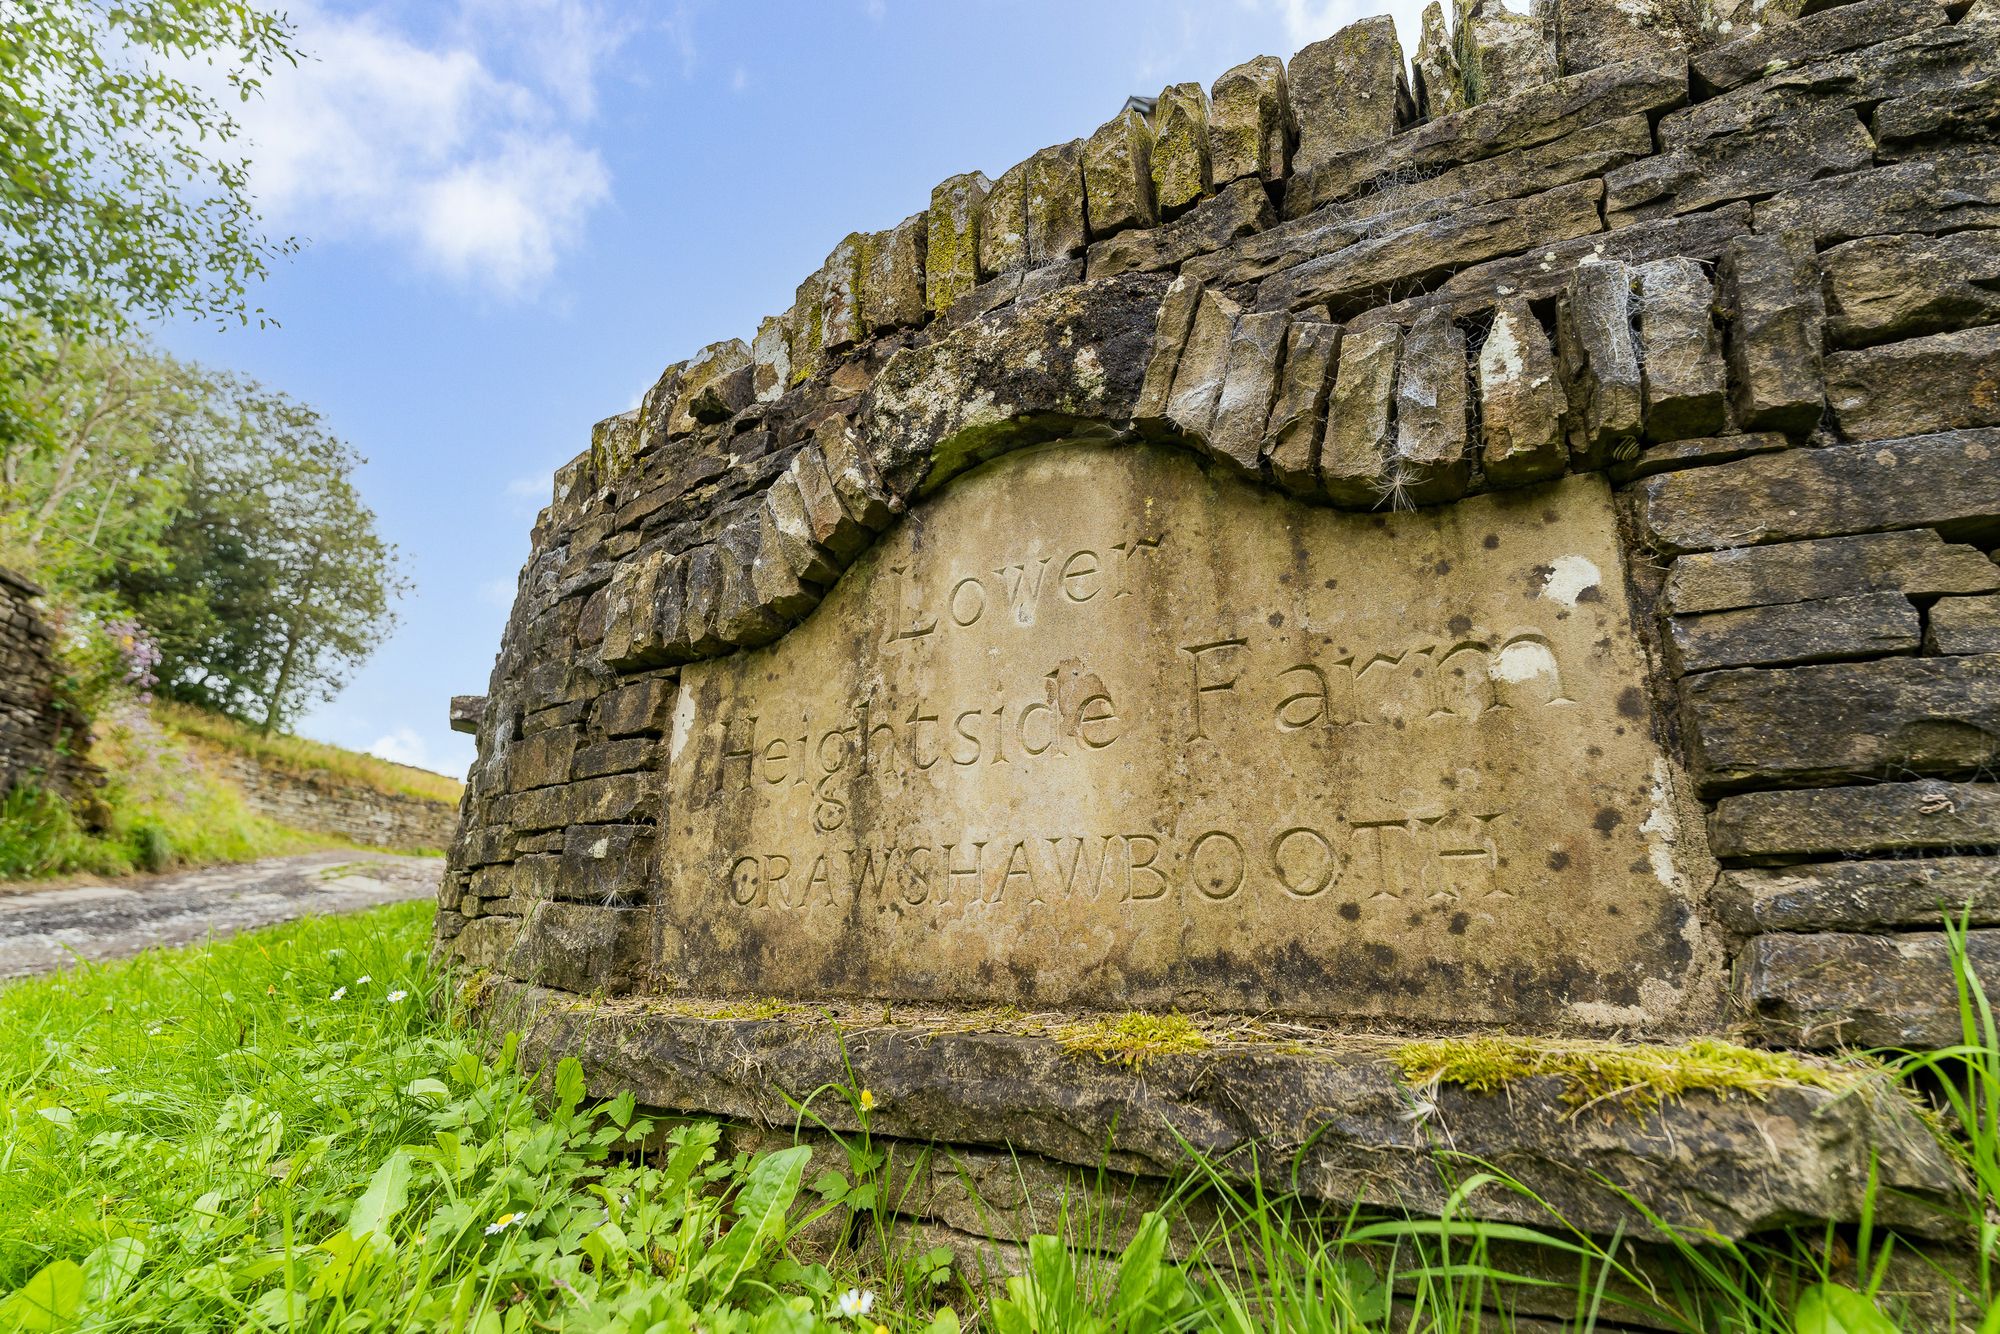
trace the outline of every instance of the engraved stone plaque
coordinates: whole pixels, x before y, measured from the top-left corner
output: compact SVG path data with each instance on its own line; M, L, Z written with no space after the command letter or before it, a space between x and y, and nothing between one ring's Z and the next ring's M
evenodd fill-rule
M1236 1009L1338 1019L1609 1026L1661 1020L1679 1003L1703 954L1691 909L1681 815L1653 725L1608 487L1596 475L1477 497L1440 510L1355 516L1302 505L1161 447L1068 443L1003 457L914 506L803 623L770 647L685 668L671 732L658 970L662 986L681 992L1049 1007Z

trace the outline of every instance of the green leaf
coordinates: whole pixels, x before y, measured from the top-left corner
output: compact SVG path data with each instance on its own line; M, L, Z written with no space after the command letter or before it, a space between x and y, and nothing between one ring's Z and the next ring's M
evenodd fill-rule
M120 1237L109 1240L88 1255L82 1265L86 1301L93 1308L100 1308L113 1302L127 1290L136 1279L146 1255L146 1246L136 1238Z
M74 1322L82 1311L86 1286L84 1271L72 1260L60 1259L44 1267L31 1277L14 1296L11 1303L17 1328L27 1331L49 1331Z
M405 1094L412 1097L429 1099L441 1102L449 1098L451 1089L443 1082L435 1078L422 1078L411 1082L404 1089Z
M1851 1288L1831 1282L1823 1282L1804 1289L1794 1308L1793 1321L1796 1334L1898 1334L1898 1326L1881 1312L1865 1295Z
M585 1095L586 1089L580 1061L574 1057L565 1057L558 1064L554 1082L558 1117L565 1117L572 1113Z
M1159 1213L1150 1211L1144 1214L1131 1240L1121 1255L1113 1304L1114 1323L1123 1328L1131 1328L1139 1325L1142 1314L1148 1313L1149 1299L1153 1293L1168 1236L1166 1224Z
M786 1212L796 1196L811 1155L810 1146L800 1145L761 1157L753 1163L736 1200L737 1220L711 1254L711 1271L719 1277L712 1294L717 1300L727 1296L767 1243L782 1236Z
M924 1327L923 1334L959 1334L960 1322L954 1310L947 1306L935 1312L931 1321Z
M373 1234L387 1237L387 1224L405 1207L410 1173L410 1160L407 1154L398 1149L379 1167L366 1190L351 1209L345 1231L358 1240Z

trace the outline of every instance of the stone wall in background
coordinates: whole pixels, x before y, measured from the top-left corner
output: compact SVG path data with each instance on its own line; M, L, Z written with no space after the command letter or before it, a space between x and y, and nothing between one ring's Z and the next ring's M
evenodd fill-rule
M729 1117L780 1115L774 1093L857 1079L880 1097L876 1133L1011 1146L1058 1163L1170 1170L1183 1133L1213 1153L1255 1142L1326 1198L1421 1205L1430 1142L1380 1037L1489 1030L1732 1039L1802 1049L1958 1040L1942 911L1967 915L1973 966L2000 982L2000 89L2000 15L1989 0L1859 0L1790 12L1553 0L1532 19L1470 3L1452 33L1434 4L1410 69L1385 18L1161 96L998 174L953 176L897 228L845 237L782 313L668 368L637 410L600 422L541 514L487 696L453 703L479 750L440 896L439 952L490 972L488 996L532 1006L531 1047L581 1054L594 1089ZM1541 1085L1436 1100L1457 1146L1507 1164L1594 1229L1648 1224L1586 1179L1601 1171L1666 1213L1732 1236L1798 1217L1853 1218L1872 1146L1908 1201L1949 1199L1955 1177L1898 1104L1810 1095L1580 1119ZM1156 1061L1143 1077L1064 1054L1054 1013L1133 1006L1277 1017L1284 1039ZM1663 1146L1699 1139L1704 1182L1685 1181ZM1081 469L1052 489L1032 469Z
M335 835L358 843L402 850L433 850L449 846L459 813L453 804L388 792L366 785L342 783L323 775L303 776L240 755L210 752L208 762L240 786L254 810L289 827Z
M21 576L0 567L0 795L22 783L73 793L95 785L99 778L85 759L89 745L88 722L60 708L55 690L59 671L53 652L53 633L34 603L43 590Z

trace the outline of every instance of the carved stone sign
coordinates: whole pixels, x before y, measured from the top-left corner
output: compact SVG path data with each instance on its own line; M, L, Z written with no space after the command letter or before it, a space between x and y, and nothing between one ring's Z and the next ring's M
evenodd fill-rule
M1605 1025L1643 1023L1673 1009L1699 955L1669 771L1653 734L1608 487L1593 475L1432 511L1357 517L1309 507L1214 473L1174 450L1070 443L1005 457L915 506L802 625L770 647L686 668L672 726L659 973L670 991L1037 1006L1233 1008L1331 1018Z

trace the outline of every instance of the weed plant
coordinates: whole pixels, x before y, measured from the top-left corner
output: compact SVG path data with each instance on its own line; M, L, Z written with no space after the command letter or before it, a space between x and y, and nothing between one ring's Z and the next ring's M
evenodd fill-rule
M796 1140L765 1152L731 1152L712 1121L656 1122L625 1096L591 1104L576 1062L524 1072L513 1039L489 1046L462 1024L451 989L427 967L430 908L405 904L349 918L310 920L213 944L9 985L0 996L0 1330L657 1331L942 1334L973 1326L1014 1334L1164 1334L1176 1330L1437 1331L1653 1328L1781 1334L1873 1334L1908 1327L1893 1290L1917 1257L1869 1224L1738 1243L1696 1236L1643 1243L1585 1236L1549 1210L1538 1228L1481 1221L1469 1207L1480 1192L1526 1188L1441 1149L1437 1169L1455 1187L1440 1219L1346 1213L1256 1184L1267 1175L1194 1156L1177 1186L1141 1199L1107 1173L994 1220L1026 1222L1025 1245L940 1246L938 1230L912 1222L924 1184L954 1171L938 1149L877 1139L869 1130L875 1095L851 1082L819 1089L799 1102ZM1925 1316L1991 1333L2000 1194L2000 1058L1989 1001L1961 967L1962 1045L1898 1058L1898 1072L1941 1090L1977 1193L1965 1220L1977 1253L1957 1310ZM833 1135L815 1108L841 1098L860 1132Z

